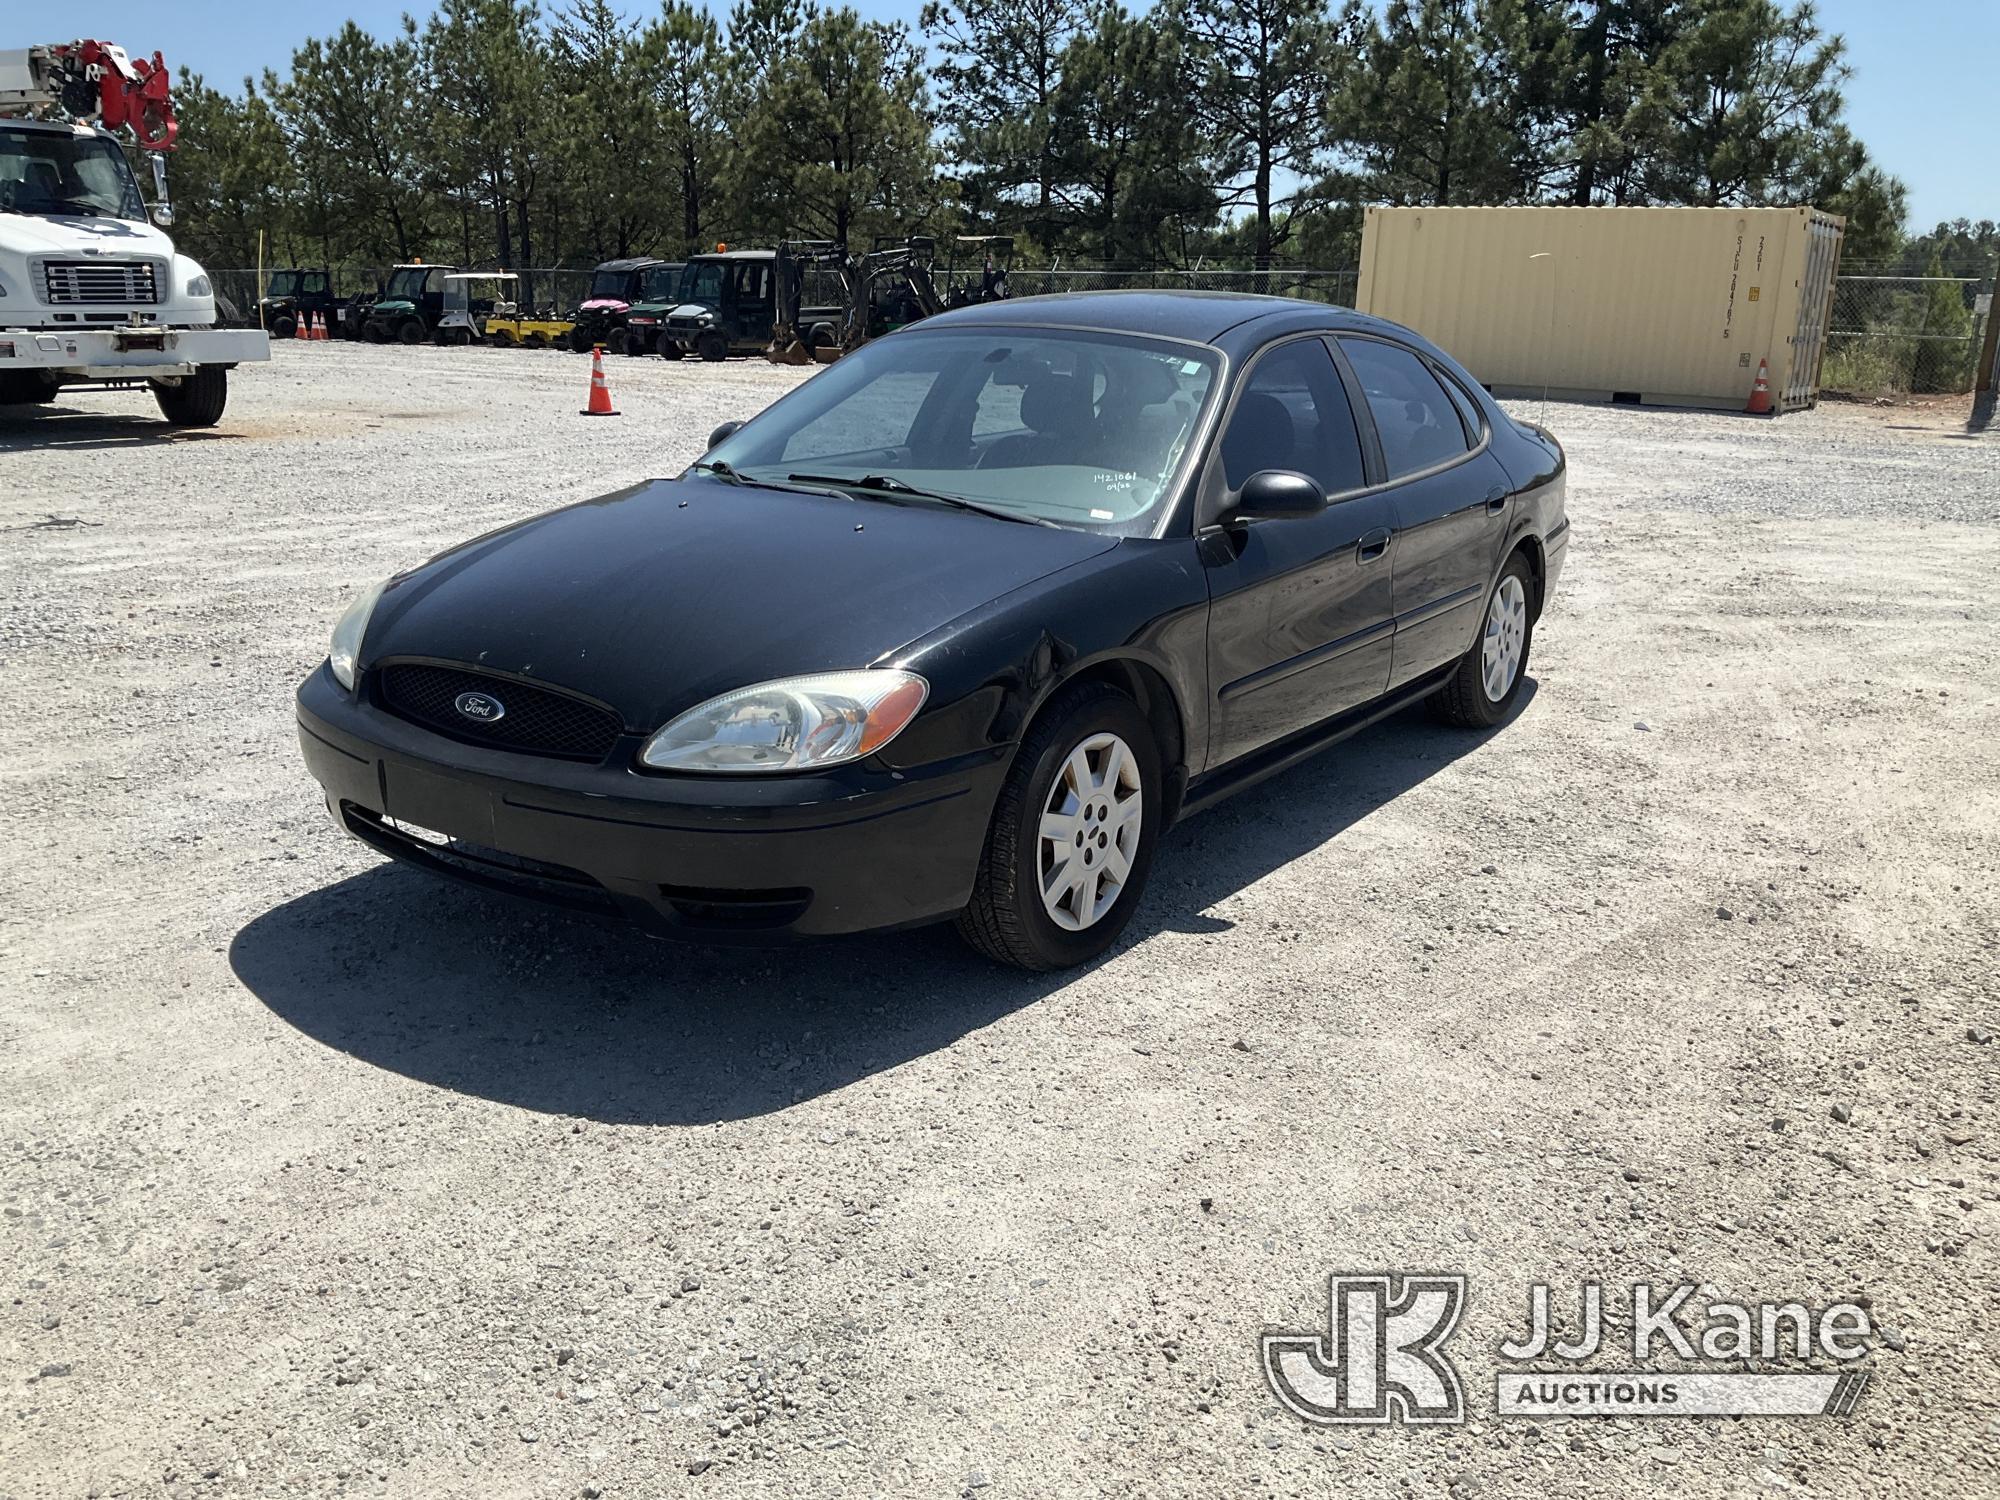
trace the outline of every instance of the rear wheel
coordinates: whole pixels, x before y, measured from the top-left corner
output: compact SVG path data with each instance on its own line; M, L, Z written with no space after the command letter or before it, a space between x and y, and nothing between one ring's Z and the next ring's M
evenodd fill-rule
M1465 727L1487 728L1503 721L1517 700L1525 674L1532 640L1532 572L1527 558L1517 551L1508 561L1491 592L1480 633L1445 686L1426 701L1435 713L1447 722Z
M720 362L726 359L728 352L728 341L722 333L711 330L700 335L696 342L696 352L704 362Z
M201 365L174 386L154 385L155 399L166 421L176 427L212 427L223 415L227 400L227 369L219 365Z
M1159 832L1162 771L1148 721L1131 699L1103 684L1086 684L1062 695L1044 710L1024 739L995 808L969 904L956 920L959 932L973 947L997 961L1032 970L1051 970L1087 962L1112 946L1138 904Z

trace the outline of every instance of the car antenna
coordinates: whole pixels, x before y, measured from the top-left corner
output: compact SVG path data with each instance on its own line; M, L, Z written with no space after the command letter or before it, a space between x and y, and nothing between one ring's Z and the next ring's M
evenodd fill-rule
M1543 259L1551 260L1549 305L1550 313L1547 345L1544 351L1544 389L1538 414L1538 425L1546 429L1546 407L1550 385L1550 361L1553 355L1556 306L1555 266L1552 252L1542 251L1529 255L1530 262Z

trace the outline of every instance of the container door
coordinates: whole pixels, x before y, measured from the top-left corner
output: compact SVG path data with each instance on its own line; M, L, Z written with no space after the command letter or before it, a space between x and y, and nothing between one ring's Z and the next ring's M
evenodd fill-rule
M1783 412L1809 406L1816 400L1818 375L1825 338L1842 229L1815 215L1807 229L1807 249L1799 296L1796 331L1793 338L1788 373L1780 395L1779 408Z

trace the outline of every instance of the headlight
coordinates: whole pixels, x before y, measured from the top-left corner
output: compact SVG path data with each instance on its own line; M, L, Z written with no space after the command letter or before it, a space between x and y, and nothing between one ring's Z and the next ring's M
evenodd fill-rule
M885 745L915 717L928 695L928 682L915 674L898 670L861 670L810 675L754 685L717 697L678 717L656 733L641 752L641 764L659 770L748 773L793 771L829 767L864 757Z
M368 588L351 603L333 630L329 648L329 661L333 675L342 686L352 692L355 686L359 651L373 610L389 580L384 580Z
M186 293L189 297L198 298L206 298L212 296L212 284L209 277L205 273L194 276L187 284Z

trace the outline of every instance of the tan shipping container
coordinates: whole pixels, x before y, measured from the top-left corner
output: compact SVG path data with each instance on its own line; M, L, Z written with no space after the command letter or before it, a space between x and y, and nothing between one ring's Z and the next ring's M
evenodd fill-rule
M1477 379L1503 394L1742 410L1749 402L1760 359L1767 360L1774 411L1814 405L1844 219L1809 208L1541 207L1372 208L1366 209L1357 308L1414 328L1458 358Z

